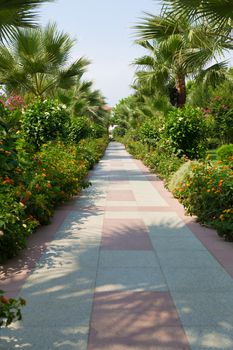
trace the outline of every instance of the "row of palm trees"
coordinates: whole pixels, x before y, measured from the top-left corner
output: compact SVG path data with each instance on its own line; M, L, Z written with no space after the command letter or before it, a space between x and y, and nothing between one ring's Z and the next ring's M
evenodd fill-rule
M27 102L37 98L58 98L69 106L72 115L85 115L94 120L103 121L106 117L106 113L102 107L105 105L105 100L101 92L93 88L93 82L83 80L83 74L85 73L90 62L83 56L70 64L70 53L75 43L66 32L60 31L54 23L50 23L44 28L39 27L36 22L37 9L40 4L48 0L14 0L6 1L0 0L0 81L6 93L9 95L15 94L24 96Z
M186 80L191 77L196 79L207 86L217 84L225 78L227 67L226 61L219 61L219 58L224 57L225 50L231 50L233 46L231 33L233 28L233 4L231 0L195 0L191 1L185 0L164 0L164 6L160 15L158 16L147 14L142 21L135 26L137 43L142 46L147 50L148 54L135 60L134 63L137 67L136 78L134 87L139 94L146 86L163 93L166 91L176 95L174 99L170 96L172 102L178 107L182 107L186 101Z

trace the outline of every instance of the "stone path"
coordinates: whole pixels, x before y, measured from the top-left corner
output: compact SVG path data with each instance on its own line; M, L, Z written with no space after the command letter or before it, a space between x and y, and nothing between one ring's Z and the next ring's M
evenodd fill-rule
M23 321L14 325L9 329L0 330L0 350L22 349L47 350L53 349L72 350L226 350L233 350L233 245L222 241L212 230L202 228L191 218L186 217L182 207L164 188L162 182L148 171L141 162L133 159L119 143L111 143L104 157L91 174L91 181L93 185L84 191L81 197L58 210L52 225L43 229L31 239L41 239L39 244L31 243L29 251L3 269L0 288L7 289L10 295L19 294L28 300L23 312ZM29 273L36 262L33 272Z

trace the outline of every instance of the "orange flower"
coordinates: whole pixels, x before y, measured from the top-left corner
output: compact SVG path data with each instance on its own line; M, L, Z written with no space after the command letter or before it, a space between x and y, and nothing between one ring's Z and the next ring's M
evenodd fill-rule
M40 191L41 187L39 184L35 184L37 185L35 187L36 191Z
M221 221L224 221L224 215L222 213L219 217Z
M28 200L32 194L30 191L27 191L25 195L21 201L21 203L25 204Z
M48 183L47 186L48 189L52 188L52 187L51 183Z
M9 178L7 178L1 183L5 184L9 184L14 185L14 181L8 177Z

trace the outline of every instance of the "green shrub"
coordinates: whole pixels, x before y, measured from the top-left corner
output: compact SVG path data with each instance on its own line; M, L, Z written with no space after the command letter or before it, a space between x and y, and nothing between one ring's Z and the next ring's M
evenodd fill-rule
M91 139L87 139L80 141L76 148L77 152L76 156L78 161L83 161L87 163L88 169L92 169L95 163L100 159L103 154L103 151L106 147L108 143L108 137L103 138L95 140Z
M14 185L9 184L3 182L3 186L1 186L0 203L0 262L2 262L13 256L17 255L20 250L26 247L26 239L39 223L33 218L28 217L25 211L25 206L17 200L15 193Z
M183 158L180 158L166 150L158 147L152 152L147 154L145 158L145 164L151 168L153 172L156 172L159 176L167 181L169 180L173 173L177 171L182 164L183 164L184 160Z
M232 166L233 168L233 144L222 145L216 152L217 154L217 159L220 160L226 164L228 164Z
M72 142L77 143L82 139L83 139L87 137L91 134L91 125L89 119L86 117L73 117L71 121L71 124L69 128L69 140Z
M126 143L126 147L130 154L139 159L142 159L146 165L150 167L153 172L155 172L163 178L168 180L173 173L178 170L178 169L185 160L176 156L169 151L162 142L158 142L157 147L152 151L148 153L148 147L142 143L138 141L129 141Z
M105 135L107 134L107 128L101 125L96 123L92 123L90 129L90 136L96 139L101 138Z
M220 162L216 164L206 163L200 163L192 165L192 177L190 177L188 173L173 192L175 196L181 200L186 208L189 214L196 215L201 222L212 225L217 228L220 235L224 236L225 239L229 240L233 240L233 227L232 223L233 209L233 173L230 167Z
M223 210L219 217L219 220L215 220L217 221L213 223L214 228L216 228L218 232L218 234L226 240L233 242L233 208L229 209L227 209Z
M169 112L165 120L165 129L164 138L169 141L169 144L173 153L177 154L179 156L186 156L191 159L196 159L204 156L206 150L207 144L206 145L207 127L206 122L200 109L196 109L189 106L186 106L185 108L173 110Z
M179 188L179 184L189 177L190 181L193 175L193 171L192 170L194 165L198 165L198 162L196 161L189 161L184 163L180 166L180 167L171 177L168 184L168 187L171 192L175 191L178 186Z
M212 116L214 120L214 128L213 126L214 137L218 138L220 140L221 144L225 144L232 143L233 141L233 107L232 98L225 97L221 96L215 96L210 102L209 106L205 109L205 113Z
M67 134L67 128L69 124L69 115L66 109L65 105L60 105L57 101L49 100L37 100L29 106L24 114L23 123L23 129L27 140L38 148L40 148L42 144L48 141L54 140L58 138L65 139Z
M113 134L113 138L116 139L118 139L120 137L124 137L127 131L128 130L124 127L122 126L118 126L116 127L115 127L112 134Z
M140 141L145 144L152 145L156 145L156 144L160 138L160 133L155 121L150 119L146 121L139 127L137 134Z
M130 154L132 154L135 158L140 159L144 159L146 155L148 152L147 148L144 144L139 141L136 141L128 140L128 142L126 142L126 148ZM127 138L127 135L126 136Z

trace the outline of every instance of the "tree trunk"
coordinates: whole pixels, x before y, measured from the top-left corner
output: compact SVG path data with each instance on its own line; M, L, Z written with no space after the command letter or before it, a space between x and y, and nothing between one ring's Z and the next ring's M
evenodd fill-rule
M177 106L178 108L182 108L185 105L186 101L186 87L185 76L181 74L182 75L178 75L176 79L177 98Z

